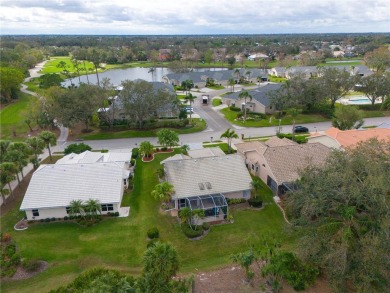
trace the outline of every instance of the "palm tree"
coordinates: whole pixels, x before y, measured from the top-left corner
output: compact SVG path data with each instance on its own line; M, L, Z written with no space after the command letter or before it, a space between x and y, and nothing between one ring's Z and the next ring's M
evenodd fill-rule
M9 150L6 155L6 162L9 162L14 164L16 169L16 172L15 172L18 183L19 186L20 184L19 172L26 164L27 166L27 159L24 158L24 155L16 150Z
M157 242L156 244L147 249L143 257L144 269L144 274L151 275L153 279L163 280L163 283L168 283L171 279L177 272L179 268L179 260L178 255L175 249L168 243ZM160 292L157 287L157 291L152 292Z
M164 201L166 203L168 203L171 199L172 194L174 193L174 189L173 185L168 182L163 182L161 183L156 185L154 189L151 193L152 196L156 199Z
M244 98L244 124L246 121L246 116L247 110L246 103L248 97L250 101L252 100L252 96L247 92L249 91L243 91L239 94L239 98L241 99Z
M248 71L247 70L245 74L248 76L248 83L250 80L250 76L252 72L249 70Z
M75 216L79 215L83 216L84 214L84 206L82 200L72 200L69 205L69 212L71 216Z
M11 193L11 197L13 193L12 190L10 183L15 179L15 175L18 171L17 168L14 163L10 162L4 162L0 164L0 184L3 186L7 184L8 184L9 192Z
M5 184L4 184L0 182L0 193L4 204L6 200L6 197L4 197L10 193L9 189L5 189Z
M3 162L4 160L9 147L11 144L11 142L7 140L0 140L0 162Z
M180 209L178 214L180 219L182 223L187 223L192 230L191 220L192 216L191 209L189 207L185 207L181 209Z
M38 157L42 152L45 146L45 142L39 137L31 137L26 140L26 143L28 147L30 152L33 156L33 157L30 161L33 163L35 171L39 166L39 162Z
M52 161L52 159L50 145L53 146L55 146L57 141L56 135L52 132L48 131L43 131L39 134L39 138L41 138L44 142L49 152L50 161Z
M240 78L240 69L236 68L238 69L235 69L234 74L236 74L237 79L239 82Z
M235 80L233 78L229 78L228 83L229 86L231 86L231 91L234 92L234 90Z
M140 143L140 145L139 149L142 154L143 152L144 157L149 158L153 153L154 146L148 141L144 141Z
M189 102L190 103L190 107L192 108L193 102L194 102L196 97L194 97L190 92L186 98ZM190 109L190 121L192 121L192 112Z
M79 81L79 84L81 84L80 71L80 61L78 61L78 60L74 58L70 61L72 61L73 66L77 73Z
M86 73L87 83L90 84L89 81L88 71L85 64L85 60L83 60L83 66Z
M231 143L233 138L238 138L238 136L236 132L232 129L228 128L220 137L221 138L227 138L228 142L228 152L231 153Z
M89 199L85 202L84 207L84 211L85 211L87 215L89 215L91 219L99 213L100 215L101 211L101 205L98 199Z
M190 146L187 144L185 144L181 146L181 150L183 154L187 155L188 153L189 148L190 150Z

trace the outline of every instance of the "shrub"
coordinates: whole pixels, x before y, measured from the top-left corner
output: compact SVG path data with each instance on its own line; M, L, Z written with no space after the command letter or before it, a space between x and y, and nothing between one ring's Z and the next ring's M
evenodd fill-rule
M228 198L226 199L228 204L229 205L243 203L246 201L244 198L231 198L233 199Z
M159 238L159 232L158 228L154 227L152 228L151 228L147 231L147 235L149 239L152 239Z
M147 248L149 248L153 246L159 241L161 241L157 238L153 238L155 239L150 239L147 244Z
M119 212L115 212L113 215L116 217L120 216L119 215Z
M41 222L42 222L46 221L43 219L38 220Z
M298 136L300 135L295 134L294 139L294 141L300 144L305 143L307 142L307 138L303 136ZM292 140L292 134L288 134L281 133L277 134L277 137L280 138L286 138Z
M230 106L229 109L232 111L239 112L242 110L238 107L234 106Z
M24 260L23 258L22 265L23 269L29 272L33 272L39 269L40 265L40 262L38 260L25 258Z
M10 244L8 244L5 248L4 252L5 256L8 256L6 257L10 258L15 254L16 250L16 245L12 243Z
M46 222L50 222L50 218L46 218L44 221Z
M132 150L132 154L131 158L133 159L137 159L139 155L139 149L137 148L133 148Z
M203 230L206 231L210 229L210 224L206 222L205 221L202 225Z
M66 221L70 218L67 216L66 215L63 219L65 220L63 221Z
M51 221L56 221L56 219L57 218L53 217L52 216Z
M6 269L2 269L1 271L1 274L2 276L11 277L16 273L16 267L10 267Z
M64 154L66 155L72 153L80 154L81 153L88 150L89 151L93 150L92 149L90 146L83 143L78 143L80 144L75 143L77 144L72 144L65 148L64 150Z
M163 151L167 151L167 147L162 147L161 150Z
M248 200L249 205L253 207L259 208L262 207L262 203L263 203L261 199L259 198L252 198Z
M11 265L16 266L20 264L20 260L21 260L19 255L17 254L13 254L9 261L9 262Z
M193 238L200 237L202 234L203 236L203 230L202 226L195 226L195 228L194 230L189 227L189 225L181 225L181 228L184 234L189 238Z

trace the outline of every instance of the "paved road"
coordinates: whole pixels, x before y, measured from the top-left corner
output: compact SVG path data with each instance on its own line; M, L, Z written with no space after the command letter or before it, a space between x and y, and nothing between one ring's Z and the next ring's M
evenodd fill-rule
M157 140L154 136L150 138L130 138L124 139L102 140L98 140L84 141L84 143L88 144L94 149L107 149L111 150L116 149L125 149L139 146L140 142L147 140L154 144L157 144ZM192 144L210 141L212 136L214 141L215 140L219 139L221 134L227 129L223 129L222 131L205 131L197 133L179 135L181 144ZM242 133L246 138L248 137L271 136L276 134L276 127L272 126L272 127L236 129L236 133L241 137ZM323 131L331 127L331 122L319 122L317 123L301 124L309 128L309 132ZM380 117L376 118L367 118L364 125L369 126L378 125L384 122L390 123L390 117ZM60 145L59 144L55 147L55 151L61 151L69 144L75 143L73 142L67 142L66 144ZM292 129L292 125L284 125L282 128L282 132L287 133L291 133Z

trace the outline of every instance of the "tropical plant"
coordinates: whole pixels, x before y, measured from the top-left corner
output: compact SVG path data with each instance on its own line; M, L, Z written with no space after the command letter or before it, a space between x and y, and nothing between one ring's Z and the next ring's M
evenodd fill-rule
M183 154L187 155L188 154L188 150L190 150L190 146L187 144L185 144L181 146L181 150Z
M230 85L231 89L231 92L235 92L234 91L235 80L233 78L229 78L227 83L229 87Z
M144 269L141 277L138 283L141 292L173 292L170 285L173 276L175 276L179 268L179 260L178 255L176 251L170 244L166 243L157 242L147 249L143 257Z
M252 248L250 250L232 255L231 258L234 263L238 263L242 268L244 268L246 276L248 283L254 276L254 272L249 268L256 259L255 253L254 252Z
M19 171L18 170L14 163L10 162L4 162L0 164L0 182L1 186L8 184L9 189L8 189L12 197L13 192L10 184L15 178L15 174ZM5 197L2 199L5 200ZM3 193L2 193L3 195L5 194Z
M172 194L174 193L174 189L173 185L166 181L156 185L154 189L151 193L152 196L156 199L164 201L166 203L170 202Z
M188 99L190 106L191 108L194 102L196 97L194 96L190 93L189 93L186 98L187 101ZM190 119L192 122L192 111L188 112L190 113Z
M82 200L72 200L69 205L69 212L71 216L76 216L81 215L79 216L84 216L84 206Z
M240 69L236 68L238 69L235 69L234 73L236 76L238 81L239 79L240 81Z
M149 158L153 153L154 147L152 143L148 141L144 141L140 143L139 150L144 156L144 157Z
M238 136L234 130L229 128L225 131L225 132L221 134L220 138L226 138L228 142L228 152L231 153L231 145L233 138L238 138Z
M246 122L247 114L247 107L246 103L248 98L250 102L252 100L252 96L247 92L249 91L243 91L239 94L239 98L242 99L244 99L244 123Z
M186 93L186 98L188 95L188 91L192 90L190 89L194 87L194 85L193 81L188 79L188 80L183 81L181 84L181 86Z
M295 118L299 115L300 111L300 110L295 108L291 108L289 111L289 113L293 119L293 124L292 135L292 139L294 142L295 128Z
M50 161L52 161L52 158L50 146L55 146L57 142L57 140L56 136L53 132L49 131L43 131L39 134L39 138L41 138L44 142L47 148L49 153Z
M28 159L30 154L29 151L27 144L22 142L13 142L9 147L9 151L11 152L13 151L18 152L18 159L15 163L17 166L19 170L19 173L20 171L23 179L24 177L23 169L28 163Z
M202 209L194 209L196 210L192 210L192 220L194 224L195 227L198 226L199 221L205 217L205 211Z
M158 142L158 143L164 147L168 147L171 148L175 145L177 145L179 141L179 137L177 133L175 131L167 129L162 129L157 132Z
M35 170L39 167L39 161L38 156L42 153L45 146L45 142L39 137L31 137L26 140L26 143L29 149L29 151L32 155L33 156L30 160L33 165Z
M101 213L101 205L99 200L95 199L89 199L84 203L83 208L83 209L87 216L89 216L91 219Z
M192 230L192 226L191 222L192 216L191 209L189 207L185 207L181 209L180 209L178 214L181 221L181 223L187 223L191 228Z

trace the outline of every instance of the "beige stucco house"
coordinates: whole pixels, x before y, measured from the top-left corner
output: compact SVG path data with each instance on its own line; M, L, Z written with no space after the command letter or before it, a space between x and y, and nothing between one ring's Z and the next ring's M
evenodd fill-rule
M244 159L238 155L221 155L209 156L206 153L206 157L201 157L193 158L187 157L180 159L177 156L175 160L166 160L162 162L165 172L166 180L174 186L174 192L172 199L174 203L174 207L177 211L188 206L191 210L198 209L204 209L206 217L202 220L207 222L220 221L226 218L228 210L226 198L240 198L249 199L252 179L248 171L245 166Z
M299 178L299 172L310 164L319 165L324 164L326 159L331 151L329 148L319 143L307 144L298 144L285 138L281 139L274 137L265 142L254 141L236 144L237 151L245 160L246 166L253 175L257 176L272 189L275 194L284 194L287 184L293 182Z

